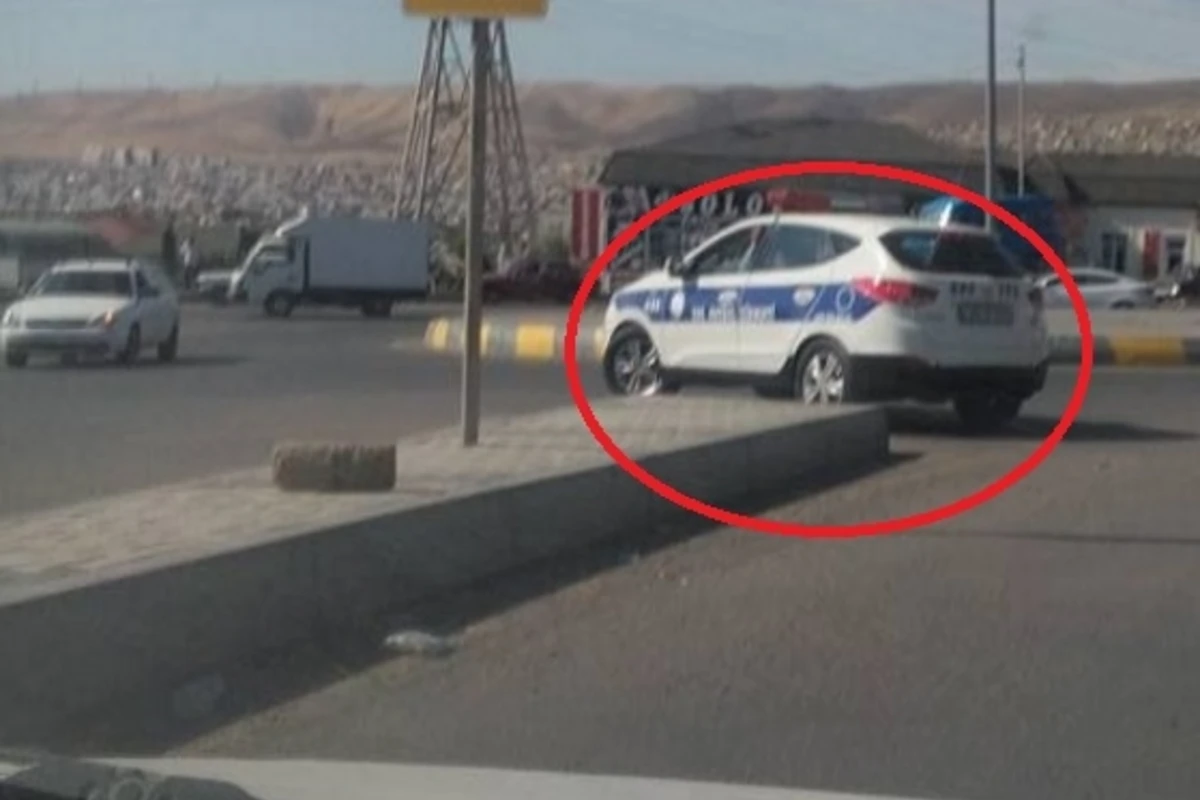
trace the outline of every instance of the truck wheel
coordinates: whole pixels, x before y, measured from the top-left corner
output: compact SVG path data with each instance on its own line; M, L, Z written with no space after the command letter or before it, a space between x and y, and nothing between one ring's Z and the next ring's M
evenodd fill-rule
M288 317L293 311L295 304L295 299L290 293L283 291L277 291L272 293L264 300L264 310L267 316L281 318Z
M989 433L1001 430L1010 424L1019 414L1022 404L1022 399L1009 394L997 392L980 392L957 396L953 402L955 410L965 428L971 433Z

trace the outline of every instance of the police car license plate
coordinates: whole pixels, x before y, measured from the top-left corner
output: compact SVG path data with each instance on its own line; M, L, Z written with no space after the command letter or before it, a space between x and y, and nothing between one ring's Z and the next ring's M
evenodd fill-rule
M1012 326L1016 320L1013 306L1000 303L978 302L980 303L960 303L957 308L957 317L960 324L974 326Z

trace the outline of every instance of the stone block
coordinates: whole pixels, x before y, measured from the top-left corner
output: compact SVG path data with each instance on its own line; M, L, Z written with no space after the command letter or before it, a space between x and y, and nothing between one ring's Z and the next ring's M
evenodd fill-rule
M393 490L396 483L396 448L393 444L384 446L326 443L285 443L275 446L272 457L272 478L275 485L284 491L301 492L380 492Z

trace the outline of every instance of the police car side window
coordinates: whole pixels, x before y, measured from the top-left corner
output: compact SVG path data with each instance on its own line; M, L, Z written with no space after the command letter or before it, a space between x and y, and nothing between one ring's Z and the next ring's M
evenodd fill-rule
M767 270L813 266L834 259L853 248L858 243L854 239L819 228L791 225L781 225L772 229L756 253L751 270Z
M830 235L832 245L837 256L843 255L853 250L858 247L861 241L851 236L845 234L833 232Z
M696 256L692 261L689 274L693 276L739 273L744 258L752 243L752 229L747 228L727 235Z

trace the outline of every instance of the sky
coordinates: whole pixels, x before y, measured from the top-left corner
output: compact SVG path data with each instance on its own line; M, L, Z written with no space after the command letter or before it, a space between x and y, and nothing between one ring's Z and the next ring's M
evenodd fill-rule
M517 81L579 80L615 84L877 85L886 83L981 79L985 73L985 0L552 0L545 20L510 22L509 38ZM399 0L0 0L0 94L38 90L292 82L398 84L416 81L426 21L403 16ZM1000 80L1013 78L1017 44L1026 42L1029 80L1077 79L1119 81L1200 77L1200 0L996 0Z

